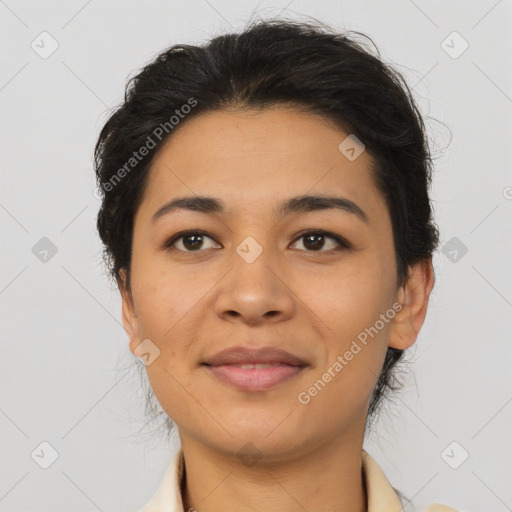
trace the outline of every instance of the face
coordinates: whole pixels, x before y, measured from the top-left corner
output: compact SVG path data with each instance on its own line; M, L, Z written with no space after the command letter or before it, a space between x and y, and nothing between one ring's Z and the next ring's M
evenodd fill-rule
M159 402L178 427L181 436L227 454L236 453L249 441L264 453L277 458L313 450L326 441L354 439L363 434L369 398L380 373L388 345L404 349L416 339L398 332L397 300L403 302L402 290L398 288L391 222L383 195L378 191L371 174L372 157L364 151L357 158L337 148L348 135L319 116L281 107L272 110L243 112L229 111L205 113L189 120L164 145L154 160L143 200L135 216L131 268L132 300L123 293L123 321L130 338L130 350L140 356L137 347L144 341L149 381ZM273 348L284 350L301 362L293 364L280 354L273 367L243 368L215 357L220 351L235 347L248 349ZM207 202L174 208L154 217L155 213L173 199L209 197L220 203ZM281 206L299 196L341 197L340 208L328 202L296 201L291 209Z

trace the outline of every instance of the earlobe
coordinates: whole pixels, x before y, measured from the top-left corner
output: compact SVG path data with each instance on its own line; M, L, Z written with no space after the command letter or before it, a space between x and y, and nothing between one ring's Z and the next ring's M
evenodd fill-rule
M407 281L398 291L397 300L402 306L401 310L396 314L391 323L391 326L388 345L393 348L404 350L413 345L425 320L429 298L434 284L435 277L431 258L417 263L409 268L409 275Z

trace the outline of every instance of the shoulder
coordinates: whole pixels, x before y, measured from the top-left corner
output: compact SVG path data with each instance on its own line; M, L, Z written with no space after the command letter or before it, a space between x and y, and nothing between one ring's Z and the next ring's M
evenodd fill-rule
M368 512L403 512L404 508L403 500L405 497L395 489L391 485L377 462L363 448L362 452L363 472L368 500ZM437 503L433 503L420 512L464 512L451 507Z

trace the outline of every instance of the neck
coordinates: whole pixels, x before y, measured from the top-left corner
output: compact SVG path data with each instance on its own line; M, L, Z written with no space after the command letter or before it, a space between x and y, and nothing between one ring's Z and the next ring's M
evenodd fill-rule
M271 460L263 455L254 465L244 465L236 455L220 453L181 434L186 474L183 496L184 511L211 512L222 510L233 510L277 512L329 511L334 512L366 512L367 500L362 469L362 440L345 442L338 441L317 447L309 452L291 459Z

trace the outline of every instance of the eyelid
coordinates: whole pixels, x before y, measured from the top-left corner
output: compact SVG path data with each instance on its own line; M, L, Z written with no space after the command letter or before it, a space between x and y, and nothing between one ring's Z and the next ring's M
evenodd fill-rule
M165 249L172 250L174 243L188 235L200 235L204 237L207 237L211 239L217 244L219 243L215 238L206 232L199 229L189 229L178 232L171 237L165 241L164 246ZM180 252L188 253L199 252L203 251L181 251Z
M310 229L312 228L301 231L297 235L292 242L294 243L301 238L307 235L312 234L317 234L333 239L338 243L339 247L332 249L324 251L305 251L310 253L321 252L328 252L338 250L343 248L348 249L353 248L353 245L347 240L344 237L322 229Z
M313 251L303 251L310 253L329 253L333 251L352 249L354 246L347 240L344 237L322 229L318 229L310 228L297 233L290 245L292 245L305 236L315 234L330 238L336 241L339 246L333 249ZM176 249L180 252L191 254L195 252L203 252L202 250L192 251L183 251L172 247L176 241L188 235L192 235L196 234L212 239L216 244L220 244L215 238L203 230L197 229L190 229L181 231L175 234L164 243L164 248L170 250Z

